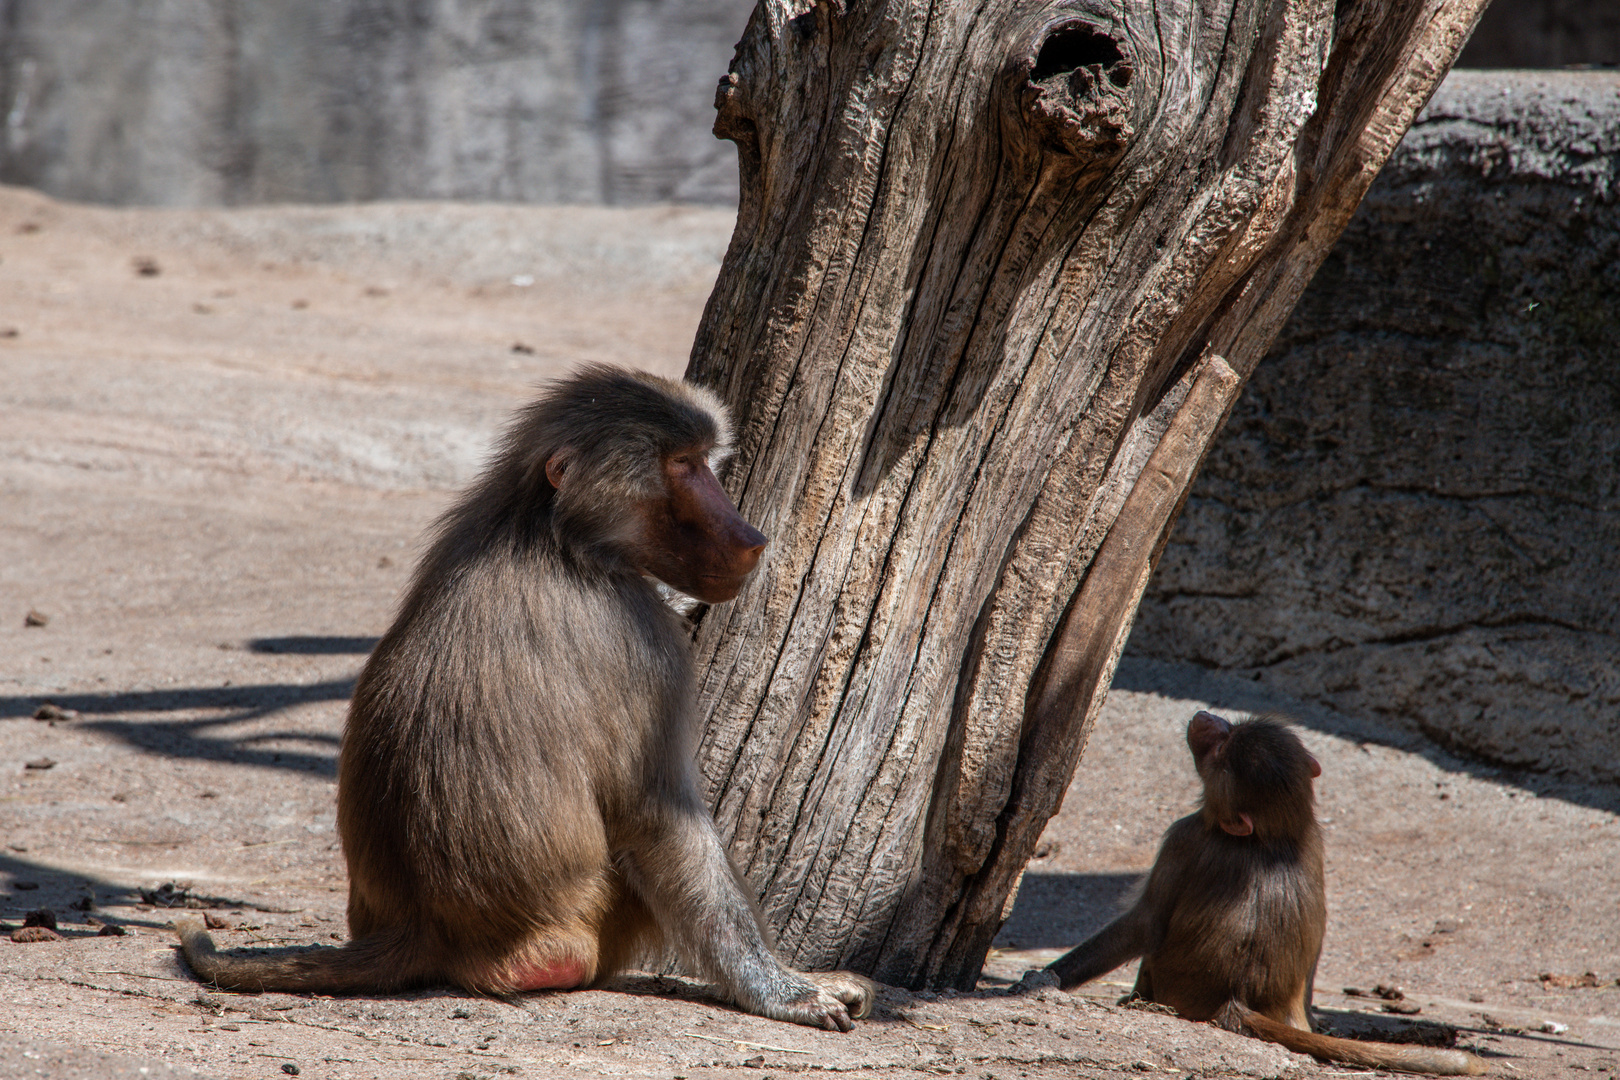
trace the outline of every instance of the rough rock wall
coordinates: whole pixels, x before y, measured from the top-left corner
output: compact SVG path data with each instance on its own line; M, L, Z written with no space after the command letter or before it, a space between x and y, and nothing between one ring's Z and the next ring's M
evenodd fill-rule
M1247 389L1202 471L1138 616L1132 652L1231 669L1353 712L1385 714L1464 751L1507 763L1620 781L1620 73L1453 72L1400 146Z
M1571 65L1620 65L1620 4L1614 0L1493 0L1457 63L1463 68L1547 68Z
M714 88L752 9L752 0L274 0L0 0L0 105L7 119L0 143L0 181L37 187L57 197L111 203L195 205L414 198L630 203L670 200L732 204L736 189L735 150L711 135Z

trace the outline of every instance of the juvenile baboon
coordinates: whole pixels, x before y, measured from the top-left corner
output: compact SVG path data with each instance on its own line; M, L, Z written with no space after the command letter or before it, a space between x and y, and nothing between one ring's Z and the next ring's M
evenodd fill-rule
M598 985L644 948L667 944L745 1010L781 1020L845 1030L872 1008L874 985L852 974L808 975L786 968L775 955L695 786L693 677L687 626L658 596L658 581L709 604L730 600L759 560L766 538L741 518L711 472L730 450L724 408L702 388L595 365L560 380L517 416L487 471L442 519L395 622L374 650L357 683L339 760L338 825L350 874L349 944L293 954L221 955L196 920L178 923L185 957L200 978L233 989L326 992L386 992L438 982L495 994Z
M1312 781L1322 770L1295 734L1275 719L1261 718L1234 725L1204 710L1190 721L1186 735L1205 791L1200 811L1170 825L1138 901L1118 919L1047 967L1067 990L1141 957L1135 995L1171 1007L1188 1020L1207 1021L1331 1061L1408 1072L1473 1075L1485 1070L1482 1060L1463 1051L1362 1042L1313 1033L1309 1008L1326 919L1322 836L1315 817Z

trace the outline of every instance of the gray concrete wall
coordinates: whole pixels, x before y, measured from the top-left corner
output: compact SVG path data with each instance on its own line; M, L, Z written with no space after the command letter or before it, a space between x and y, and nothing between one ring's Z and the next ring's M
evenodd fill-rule
M0 0L0 182L33 186L57 197L110 203L197 206L419 198L634 204L672 199L730 205L736 190L734 150L711 136L713 90L747 21L753 0L139 0ZM1494 0L1461 61L1463 66L1501 67L1620 62L1620 3L1615 0Z
M58 197L99 202L182 206L404 198L630 203L676 200L727 204L735 201L735 153L712 135L713 94L752 7L752 0L274 0L0 0L0 97L6 120L0 147L0 181L36 187Z
M1356 713L1382 714L1470 754L1609 781L1620 781L1620 73L1453 72L1395 153L1243 396L1197 482L1140 612L1130 651L1229 669Z

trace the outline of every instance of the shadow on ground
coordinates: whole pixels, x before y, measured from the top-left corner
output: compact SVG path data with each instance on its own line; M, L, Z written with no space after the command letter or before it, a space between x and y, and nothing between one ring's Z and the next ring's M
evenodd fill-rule
M148 927L157 930L167 930L176 915L186 912L229 908L283 912L290 909L269 907L237 897L215 895L173 882L146 889L115 881L82 869L67 869L38 862L11 852L0 853L0 879L10 880L11 895L0 894L0 905L13 917L45 907L55 914L58 932L65 937L97 936L101 925ZM119 909L115 916L106 909Z
M223 729L308 704L348 700L352 695L356 679L347 678L311 683L269 683L98 693L0 696L0 720L32 717L46 703L80 714L71 722L76 729L97 731L144 752L179 759L193 759L289 770L335 778L338 735L297 729L257 730L233 733ZM287 636L251 639L245 647L255 653L311 655L365 655L379 639L359 636ZM313 745L304 750L276 749L265 745L292 741ZM207 712L203 717L150 715Z
M1367 717L1352 717L1294 698L1286 718L1304 727L1360 743L1385 746L1424 757L1441 769L1516 787L1537 795L1620 814L1620 788L1579 782L1544 773L1495 765L1486 761L1459 756L1417 732L1394 723ZM1251 713L1276 710L1278 691L1274 688L1187 664L1169 663L1133 655L1121 658L1111 688L1208 703L1216 712Z
M1461 1032L1476 1036L1493 1035L1499 1038L1533 1041L1560 1046L1579 1046L1602 1051L1610 1048L1567 1038L1553 1039L1536 1033L1485 1026L1454 1025L1439 1021L1331 1008L1314 1005L1311 1012L1315 1030L1328 1035L1359 1040L1401 1044L1447 1047L1456 1045L1455 1033ZM1516 1056L1502 1050L1475 1045L1468 1048L1474 1053L1488 1059L1501 1059Z
M1058 948L1068 949L1086 939L1113 919L1127 905L1141 874L1121 874L1051 873L1032 870L1024 875L1014 911L997 938L998 946L1026 950Z
M249 650L256 653L310 655L324 655L369 654L380 638L367 636L317 636L299 635L291 636L258 638L250 640L247 646Z
M353 693L353 678L305 685L273 684L97 694L50 695L49 702L86 718L70 721L76 729L99 732L148 753L176 759L184 758L292 770L335 778L338 735L294 729L246 732L238 734L216 733L210 730L270 716L289 708L315 702L347 700ZM46 698L31 696L0 697L0 718L31 717ZM217 712L207 717L131 719L127 713L168 713L199 710ZM312 743L322 748L302 751L266 748L256 744L288 741Z

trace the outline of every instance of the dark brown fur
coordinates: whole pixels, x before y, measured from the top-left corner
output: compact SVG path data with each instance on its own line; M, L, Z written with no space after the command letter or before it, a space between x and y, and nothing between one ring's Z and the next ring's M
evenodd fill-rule
M1171 825L1139 898L1121 917L1049 966L1065 988L1073 988L1141 956L1135 995L1171 1007L1188 1020L1213 1022L1326 1060L1409 1072L1474 1075L1485 1070L1482 1060L1462 1051L1361 1042L1313 1033L1310 1026L1311 994L1326 923L1322 837L1314 812L1312 781L1321 768L1290 729L1268 717L1234 725L1202 711L1189 723L1188 740L1205 791L1201 810Z
M381 639L359 678L341 751L337 819L351 878L348 945L295 954L220 955L199 924L180 924L186 958L200 978L235 989L325 992L386 992L444 982L487 994L599 984L643 949L669 945L749 1012L845 1031L871 1008L873 984L846 973L807 977L778 961L696 790L693 761L693 680L687 629L647 575L710 603L730 599L757 562L765 538L739 517L709 470L729 449L723 409L700 388L610 368L593 366L559 382L518 416L491 466L443 520L391 630Z

